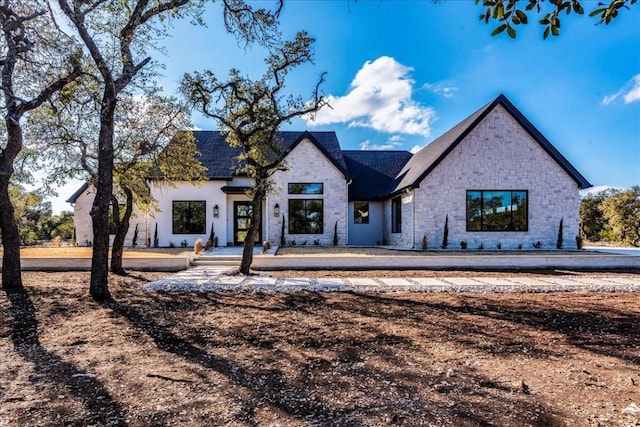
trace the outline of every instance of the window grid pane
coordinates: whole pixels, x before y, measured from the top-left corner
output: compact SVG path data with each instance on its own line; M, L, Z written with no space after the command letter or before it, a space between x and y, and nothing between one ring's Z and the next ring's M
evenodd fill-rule
M323 234L323 199L289 199L289 234Z
M527 231L528 227L528 194L526 190L514 191L492 190L487 191L469 190L466 195L466 227L467 231Z
M206 227L206 201L173 201L172 217L173 227L172 234L201 234L205 233Z
M369 203L359 202L354 202L354 224L369 224Z
M323 194L323 183L288 183L288 194Z

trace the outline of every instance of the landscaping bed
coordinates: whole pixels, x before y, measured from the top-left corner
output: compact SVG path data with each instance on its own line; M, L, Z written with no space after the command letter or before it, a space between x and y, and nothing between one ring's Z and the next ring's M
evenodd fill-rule
M105 425L352 426L363 425L635 426L640 420L632 404L640 405L640 333L640 306L637 293L565 293L455 294L392 293L376 294L293 292L289 293L163 293L139 291L140 285L165 276L160 273L140 273L124 278L111 276L112 301L100 304L88 297L89 273L28 273L23 273L27 293L0 295L0 378L0 425Z

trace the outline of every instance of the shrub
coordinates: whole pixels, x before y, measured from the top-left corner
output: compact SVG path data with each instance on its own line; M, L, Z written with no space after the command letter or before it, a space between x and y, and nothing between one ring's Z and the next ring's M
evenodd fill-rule
M448 225L448 215L446 215L445 223L444 228L442 245L442 249L446 249L448 245L448 232L449 234Z
M577 235L576 238L576 245L578 250L581 250L583 246L583 240L581 236L579 235Z
M463 239L460 243L461 250L462 249L464 250L467 249L468 245L468 243L464 240Z
M56 247L60 247L61 245L61 237L60 235L56 235L54 239L54 243Z
M334 226L333 244L335 246L337 246L338 242L338 238L337 231L338 222L337 220Z
M522 250L523 248L523 246L521 242L519 245L518 243L518 250Z
M497 250L501 250L502 248L501 242L498 242L496 245Z
M186 239L184 239L181 243L181 247L183 248L187 248L188 247L188 243Z
M563 245L563 218L561 218L559 225L558 235L557 237L556 248L558 249L562 249Z
M169 243L169 247L171 248L175 248L176 247L174 242L170 241Z
M158 232L158 225L156 222L155 227L153 244L156 249L159 245Z
M202 239L198 239L195 241L194 248L194 252L195 254L199 254L202 251L203 247Z
M281 231L280 240L280 246L285 246L285 217L283 214L282 219Z
M314 243L315 246L319 246L320 244L320 240L318 239L314 239L313 243Z
M427 250L427 238L426 234L425 234L422 239L422 250Z
M543 243L539 241L535 241L537 242L533 243L533 247L536 249L541 249L543 247Z
M478 247L478 250L483 250L484 248L482 241Z
M132 246L134 247L138 246L137 245L139 230L139 224L136 224L133 235L132 240Z

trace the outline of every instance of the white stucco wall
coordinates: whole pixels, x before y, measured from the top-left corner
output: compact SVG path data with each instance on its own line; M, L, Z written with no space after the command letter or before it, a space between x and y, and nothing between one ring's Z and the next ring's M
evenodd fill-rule
M157 202L158 209L152 213L149 223L149 234L153 245L156 222L158 226L158 246L169 246L173 243L175 247L180 247L182 241L187 240L187 247L192 248L197 239L202 239L203 243L207 241L213 223L215 233L221 246L225 246L228 239L233 237L228 234L227 219L227 196L220 188L230 184L226 181L210 181L195 183L183 181L170 183L160 181L156 181L150 184L151 194ZM206 223L205 233L200 234L173 234L172 211L172 201L205 201ZM219 218L213 218L213 209L215 205L219 205Z
M467 241L470 249L476 249L482 243L485 249L495 249L500 242L503 249L517 249L521 243L524 249L531 249L534 242L539 241L543 243L543 249L555 249L560 219L564 218L563 237L565 249L575 249L578 230L579 200L578 185L513 118L502 106L498 106L427 176L416 191L414 246L420 248L422 237L426 232L430 249L442 244L445 216L449 217L449 249L459 249L461 240ZM466 232L466 190L528 190L528 232Z
M274 184L274 192L268 196L266 207L266 227L268 231L268 240L275 245L279 245L283 214L286 220L285 237L287 244L294 239L299 244L313 245L314 240L319 240L321 245L332 245L335 223L338 222L337 230L338 244L343 245L347 243L347 217L348 203L347 184L344 176L340 170L333 165L311 141L304 139L285 158L289 170L275 172L272 177ZM289 234L288 199L323 199L323 234ZM316 195L294 194L288 194L288 183L323 183L323 194ZM277 202L280 207L280 213L278 217L273 216L274 207Z
M73 205L74 213L74 223L76 230L76 241L78 246L90 246L93 241L93 228L90 213L95 196L95 187L89 186L76 200ZM134 203L134 207L128 232L125 239L125 246L131 246L136 225L138 225L138 231L137 246L145 246L146 239L147 219L146 215L138 210ZM113 234L110 237L110 245L113 241Z
M370 246L381 245L383 241L383 234L384 202L369 202L369 224L358 224L354 223L354 202L350 202L348 219L349 223L348 230L349 238L348 245L361 245Z

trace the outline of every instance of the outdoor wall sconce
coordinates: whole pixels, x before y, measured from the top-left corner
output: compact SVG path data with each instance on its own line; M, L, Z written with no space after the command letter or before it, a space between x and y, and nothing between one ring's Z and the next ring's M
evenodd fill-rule
M280 207L278 203L276 203L274 207L274 212L273 210L274 216L275 217L279 217L280 213Z
M220 217L219 216L219 207L216 203L216 205L214 205L213 210L213 216L216 218Z

